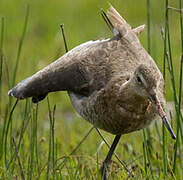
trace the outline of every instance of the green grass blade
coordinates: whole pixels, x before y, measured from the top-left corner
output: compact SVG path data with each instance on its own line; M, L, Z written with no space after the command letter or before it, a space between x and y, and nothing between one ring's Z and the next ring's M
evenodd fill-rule
M12 86L16 85L15 84L17 72L20 58L21 53L23 45L24 40L27 27L29 14L29 5L27 5L26 13L25 18L23 30L22 35L21 35L18 47L18 50L16 60L15 67L13 75Z
M6 128L5 133L4 149L5 163L6 168L8 169L9 168L9 164L7 159L8 153L7 155L8 151L7 153L8 148L7 150L8 139L8 135L9 129L12 119L13 113L18 102L18 99L17 99L10 112L9 117Z
M16 144L14 138L12 138L12 141L14 146L15 152L18 162L19 168L20 168L21 178L23 180L25 180L25 175L23 167L21 162L20 157L18 153L17 145Z
M32 117L31 117L30 138L30 153L29 162L28 171L28 175L27 179L30 180L34 177L34 172L36 168L34 165L35 165L35 153L37 138L37 126L38 110L38 104L36 104L35 107L33 107Z
M147 35L148 49L148 53L151 54L151 19L150 6L151 8L150 4L150 0L146 0L147 6L146 10L147 8Z
M167 154L166 150L167 148L166 133L165 125L163 123L162 125L162 141L163 143L162 148L163 164L163 176L166 177L167 171ZM165 83L166 81L166 61L167 45L166 41L167 39L167 29L166 22L167 24L166 20L167 21L166 17L167 19L167 11L165 11L165 31L164 33L162 29L161 33L164 45L163 63L163 75ZM167 5L166 3L165 6L165 10L167 6ZM166 82L165 85L166 87Z
M0 42L0 114L2 113L1 111L1 107L2 99L1 101L2 95L2 76L3 60L3 50L4 34L4 18L2 18L1 21L1 27ZM1 160L3 153L3 149L4 135L5 127L5 123L4 124L2 133L0 137L1 137L1 142L2 144L0 148L0 160ZM4 121L5 122L5 118Z
M154 178L154 174L152 170L152 166L150 154L149 145L147 143L146 134L144 128L143 130L144 144L144 149L145 147L144 154L144 159L145 157L144 164L146 166L148 161L149 167L150 172L151 174L153 180ZM148 175L147 171L148 172L147 166L146 168L145 166L146 175Z
M2 95L2 75L3 61L3 55L4 57L3 52L4 37L4 17L2 17L1 22L1 27L0 42L0 114L1 112Z
M144 142L142 143L143 147L143 154L144 164L144 168L141 169L144 169L145 175L146 178L147 176L147 160L146 153L147 155L146 151L145 144ZM144 132L143 131L143 133L144 133Z
M51 162L52 148L52 118L50 105L49 100L49 99L47 96L48 110L49 113L50 127L49 142L49 150L48 154L47 169L47 174L46 178L47 180L50 179L50 174Z
M85 135L77 145L72 151L69 155L70 156L66 156L64 160L61 164L57 166L58 169L58 166L60 170L61 169L64 167L64 164L69 157L75 153L87 138L90 134L94 128L93 125L87 132Z
M167 34L168 52L167 57L168 67L171 79L171 82L173 90L173 94L175 107L176 113L177 131L176 135L177 135L175 146L174 156L173 163L173 172L176 173L177 165L176 161L177 159L177 152L179 141L179 130L181 130L181 135L182 133L182 128L180 120L180 118L182 119L179 102L180 99L177 98L177 95L175 83L173 62L172 55L171 40L170 35L169 20L169 16L168 12L169 8L168 0L166 0L166 17L165 21L166 25L165 24ZM182 77L180 77L181 82L182 81Z
M176 132L177 140L175 146L174 157L173 172L175 173L177 166L176 159L177 161L177 155L178 147L180 142L179 141L179 137L180 127L182 127L180 121L180 116L179 116L181 112L181 108L182 94L182 76L183 60L183 27L182 14L180 11L180 22L181 38L181 48L182 52L180 53L182 53L180 61L180 66L179 83L179 90L178 103L177 112L178 110L177 114L178 116L177 123L178 127L177 128L177 134ZM182 9L182 4L181 0L179 2L179 8Z
M147 44L148 42L147 46L147 50L150 55L151 55L151 5L150 0L146 0L147 17ZM152 149L153 148L152 139L150 128L146 128L147 135L148 137L148 141L150 146L148 147Z

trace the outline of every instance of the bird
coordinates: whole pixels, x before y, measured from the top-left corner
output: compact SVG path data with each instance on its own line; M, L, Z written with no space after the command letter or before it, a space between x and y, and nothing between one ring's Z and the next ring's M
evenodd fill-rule
M49 93L59 91L67 91L74 109L86 120L96 127L115 135L115 137L110 149L101 167L101 173L104 180L107 180L107 170L112 158L115 149L122 135L130 133L144 128L148 126L156 119L160 117L168 130L172 138L177 139L168 121L166 114L166 104L164 84L164 80L162 75L154 60L143 47L138 37L140 33L144 30L144 25L138 27L133 29L111 4L106 15L104 12L103 16L107 21L114 33L113 38L94 40L88 41L74 48L46 67L29 77L19 83L8 92L8 95L21 99L32 97L33 103L37 103L45 98Z

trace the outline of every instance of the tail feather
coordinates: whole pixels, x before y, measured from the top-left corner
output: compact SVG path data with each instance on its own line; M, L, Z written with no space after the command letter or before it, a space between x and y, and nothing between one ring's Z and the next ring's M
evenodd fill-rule
M117 30L122 37L122 38L127 40L128 42L132 44L135 43L139 43L138 37L137 37L140 33L141 32L143 31L144 27L145 26L141 26L133 30L131 27L121 15L111 6L110 5L109 11L108 9L107 15L114 28Z
M111 6L110 7L107 13L109 19L114 27L115 28L118 30L120 30L118 26L121 26L126 29L126 31L132 30L131 29L131 27L119 13ZM121 34L122 36L126 34Z

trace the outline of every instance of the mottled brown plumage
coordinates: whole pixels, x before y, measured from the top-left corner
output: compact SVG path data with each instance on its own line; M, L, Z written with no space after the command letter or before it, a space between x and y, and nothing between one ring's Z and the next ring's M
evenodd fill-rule
M73 49L45 68L27 79L21 82L11 90L9 91L9 95L22 99L30 97L33 97L33 102L37 102L45 97L49 92L60 91L68 91L73 105L78 113L85 119L95 126L113 134L123 134L138 130L143 128L150 124L157 116L161 117L174 139L175 137L169 125L163 110L165 108L164 85L164 81L161 73L151 57L142 46L137 36L144 28L144 26L140 26L135 29L131 29L131 27L117 12L113 7L110 7L108 13L108 17L115 31L115 36L111 39L92 41L87 42Z

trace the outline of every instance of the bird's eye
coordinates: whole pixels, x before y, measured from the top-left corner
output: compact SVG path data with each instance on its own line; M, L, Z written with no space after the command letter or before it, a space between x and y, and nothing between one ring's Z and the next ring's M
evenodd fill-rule
M142 81L140 77L138 75L137 78L137 82L140 84L142 84Z

